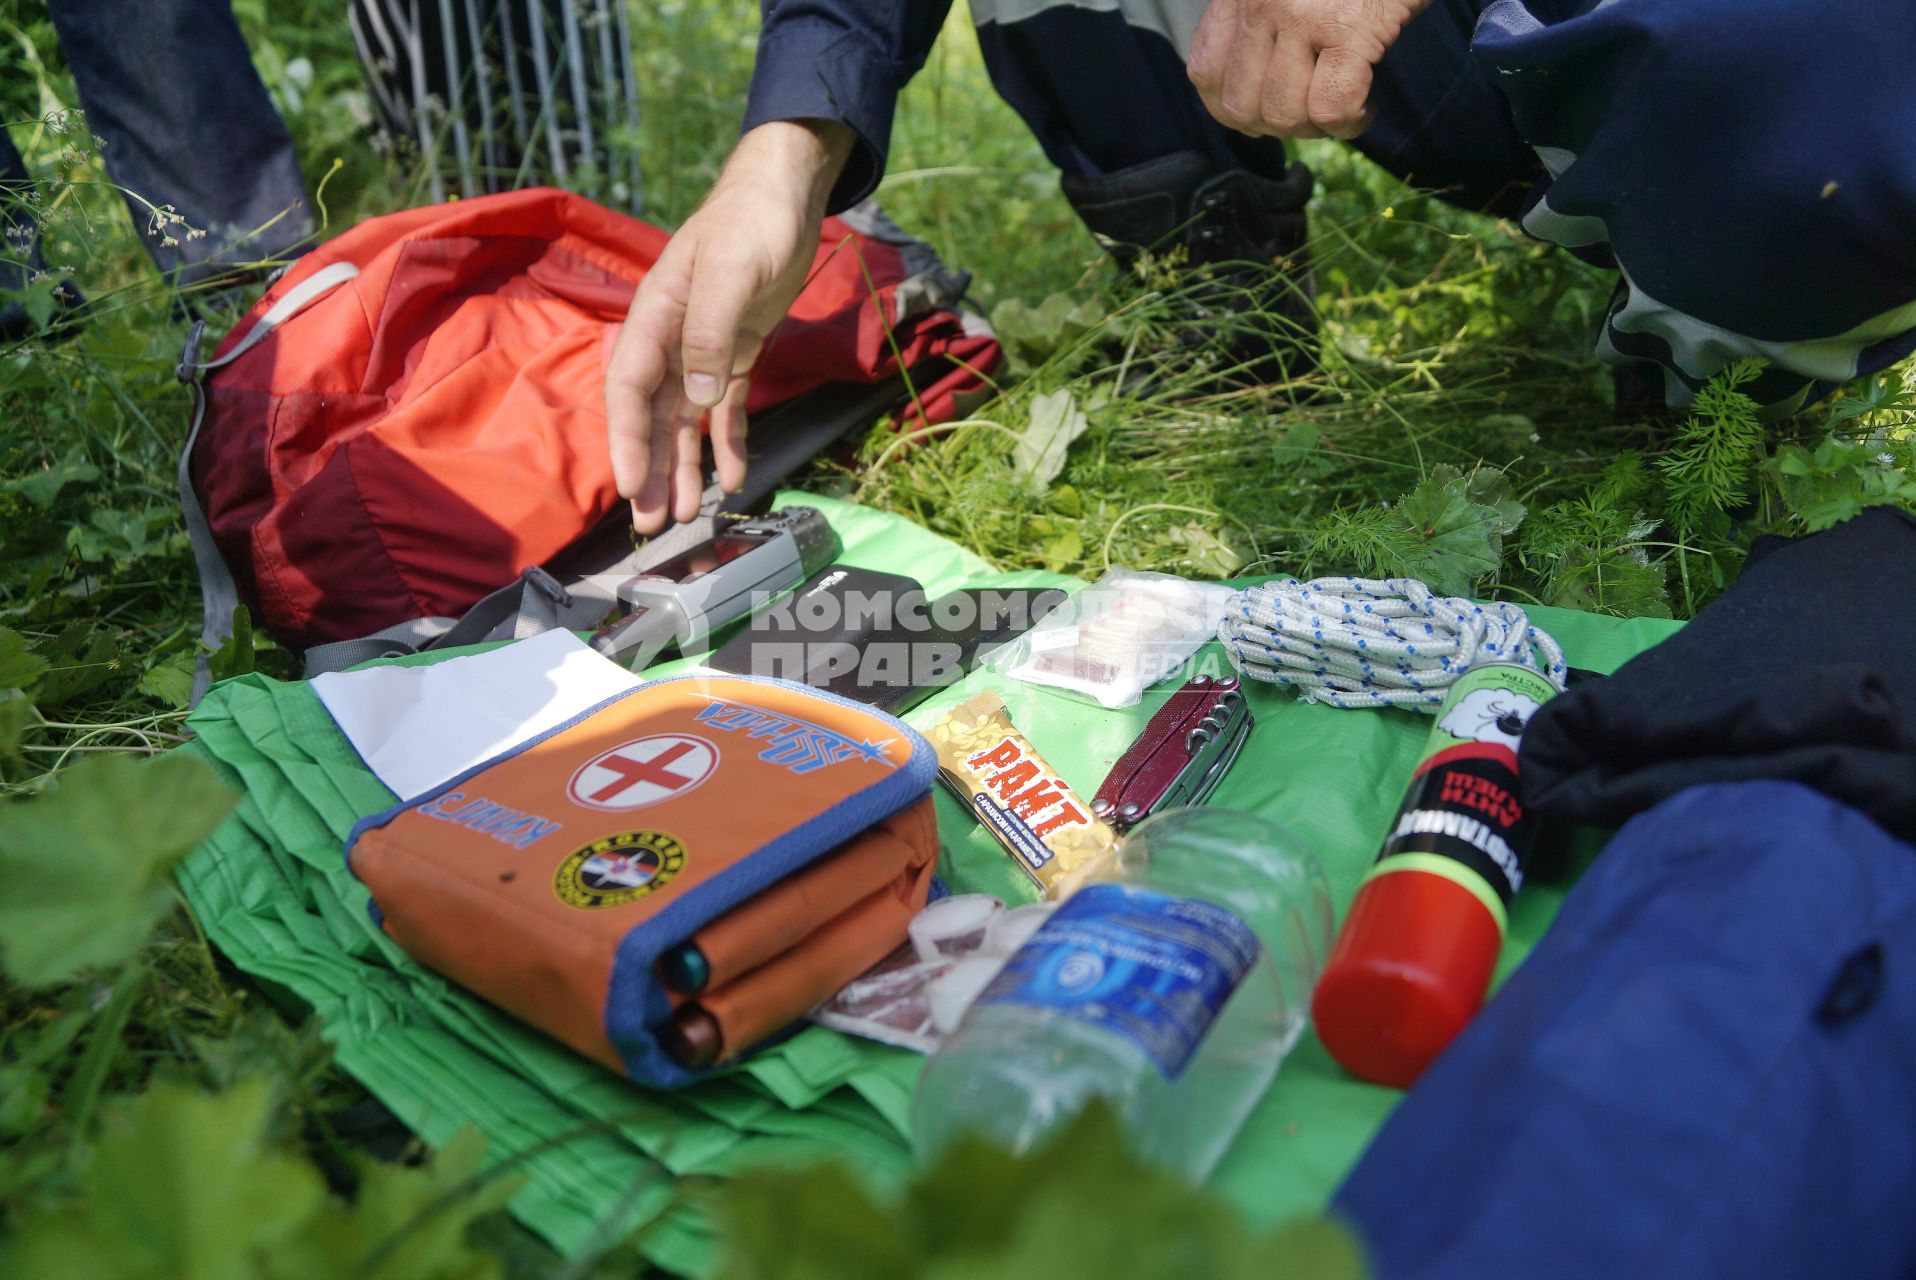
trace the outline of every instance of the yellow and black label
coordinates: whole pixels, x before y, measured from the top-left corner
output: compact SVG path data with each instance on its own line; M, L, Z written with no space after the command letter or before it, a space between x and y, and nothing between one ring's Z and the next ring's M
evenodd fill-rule
M552 886L557 897L567 905L587 909L619 906L647 896L666 887L686 863L687 851L678 839L661 831L643 830L616 833L586 844L569 855L556 869Z

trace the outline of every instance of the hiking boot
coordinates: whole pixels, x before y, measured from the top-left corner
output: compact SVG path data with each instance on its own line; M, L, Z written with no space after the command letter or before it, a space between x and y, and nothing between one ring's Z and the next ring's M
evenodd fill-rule
M1127 273L1144 253L1151 252L1190 282L1179 294L1186 345L1218 349L1224 358L1220 378L1236 385L1281 383L1310 374L1317 366L1317 328L1313 281L1304 248L1308 235L1305 207L1314 186L1311 172L1295 161L1278 180L1240 169L1218 173L1196 152L1180 152L1105 176L1062 175L1062 188L1077 214Z

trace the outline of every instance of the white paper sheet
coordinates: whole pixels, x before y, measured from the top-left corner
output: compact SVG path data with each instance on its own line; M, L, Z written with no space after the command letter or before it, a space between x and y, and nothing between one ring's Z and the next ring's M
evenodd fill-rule
M413 799L485 760L562 723L601 702L642 682L633 673L597 653L569 631L554 631L486 652L423 666L374 668L356 672L323 674L312 681L313 690L372 771L402 799Z

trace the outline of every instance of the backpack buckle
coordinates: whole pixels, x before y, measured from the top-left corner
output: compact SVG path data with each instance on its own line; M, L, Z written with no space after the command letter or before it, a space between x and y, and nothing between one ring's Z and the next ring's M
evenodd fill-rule
M200 368L200 353L205 327L205 319L195 319L189 328L180 359L174 370L176 378L181 384L190 384L196 381Z
M521 569L520 577L530 588L537 591L559 607L570 607L573 603L573 598L564 586L551 574L540 565L534 564Z

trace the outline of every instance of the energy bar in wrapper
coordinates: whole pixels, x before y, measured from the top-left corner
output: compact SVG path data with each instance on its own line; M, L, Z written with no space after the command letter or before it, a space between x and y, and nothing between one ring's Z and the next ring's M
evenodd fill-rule
M1070 788L1015 727L998 693L987 690L955 706L945 719L926 733L937 753L941 777L1049 899L1059 900L1100 871L1116 850L1117 834Z

